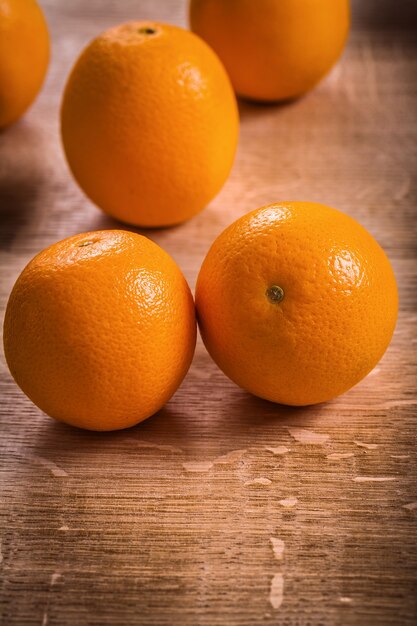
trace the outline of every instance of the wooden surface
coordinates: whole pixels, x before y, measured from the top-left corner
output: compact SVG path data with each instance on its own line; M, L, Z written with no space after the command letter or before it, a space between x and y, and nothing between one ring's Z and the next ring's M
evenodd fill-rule
M409 625L417 623L417 567L416 394L416 191L412 176L416 151L415 1L357 0L354 6L354 29L342 61L313 93L289 106L240 105L242 127L238 155L231 177L217 199L197 217L181 227L147 233L174 256L194 288L198 268L213 238L230 222L248 210L276 200L318 200L344 210L362 222L382 244L393 262L400 288L401 314L391 348L373 373L349 393L325 405L292 410L251 397L222 376L199 342L193 366L178 393L159 414L130 431L108 434L87 433L55 423L34 407L15 386L1 360L1 584L0 623L5 626L130 625L176 626L333 625ZM53 38L53 60L43 92L24 119L0 135L1 297L2 307L19 272L36 252L59 239L86 230L119 226L102 215L83 195L69 175L58 137L58 107L65 78L80 48L99 31L115 23L141 16L185 24L185 1L42 0Z

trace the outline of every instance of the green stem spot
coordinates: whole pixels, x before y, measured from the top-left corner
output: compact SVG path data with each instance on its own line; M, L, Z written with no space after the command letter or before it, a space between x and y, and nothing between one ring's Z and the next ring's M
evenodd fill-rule
M268 299L269 299L271 303L276 304L282 301L284 297L284 292L282 288L276 285L273 285L266 290L266 295Z

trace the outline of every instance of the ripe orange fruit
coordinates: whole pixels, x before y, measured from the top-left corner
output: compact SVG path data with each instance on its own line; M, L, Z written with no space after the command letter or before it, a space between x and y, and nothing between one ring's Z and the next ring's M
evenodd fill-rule
M192 295L184 277L172 258L153 242L137 234L115 230L84 233L62 240L39 253L24 269L13 288L7 307L4 325L4 346L7 363L16 382L31 400L46 413L59 420L83 428L101 431L125 428L140 422L160 409L178 388L190 365L195 347L196 333L195 313Z
M392 268L383 250L368 232L352 218L334 209L316 203L290 202L270 205L244 215L225 230L216 240L206 256L198 277L196 292L196 306L202 338L214 361L237 384L256 395L271 401L292 405L305 405L326 401L346 391L366 376L384 354L393 333L397 316L398 303L396 283Z
M282 100L297 97L312 89L330 69L341 54L348 34L350 19L349 0L255 0L190 0L190 21L192 29L210 44L223 61L238 94L251 99L267 101Z
M229 174L234 158L238 135L238 115L236 101L228 76L216 55L200 38L184 29L154 22L131 22L110 29L99 36L87 46L76 63L68 80L63 98L61 115L63 144L69 164L76 179L87 195L105 212L124 222L149 227L172 225L186 220L201 210L218 192Z
M42 85L46 72L49 60L49 37L45 18L39 6L35 0L1 0L0 5L0 129L5 127L17 120L26 110L34 100Z

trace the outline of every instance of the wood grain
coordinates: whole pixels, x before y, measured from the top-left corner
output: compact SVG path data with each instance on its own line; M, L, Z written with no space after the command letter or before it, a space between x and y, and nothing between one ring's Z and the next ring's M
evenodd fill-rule
M6 626L127 625L172 626L335 625L409 625L417 623L416 474L416 253L415 188L416 124L415 2L392 3L388 0L355 0L354 28L343 60L314 92L291 105L261 106L240 103L242 126L238 156L230 179L218 197L204 212L182 227L146 233L175 257L193 287L201 261L216 234L245 211L276 200L306 199L334 205L360 220L384 246L393 263L400 287L401 314L391 348L373 373L350 392L328 404L304 409L290 409L258 400L235 387L214 365L199 342L192 369L178 392L160 413L132 430L110 434L92 434L60 425L42 415L16 388L1 360L1 407L0 622ZM59 141L57 114L64 80L80 48L99 31L115 23L142 16L185 25L187 4L181 1L121 0L42 0L53 39L53 61L42 94L24 119L0 135L1 301L2 308L18 274L35 252L59 239L86 230L119 226L102 215L83 195L70 176Z

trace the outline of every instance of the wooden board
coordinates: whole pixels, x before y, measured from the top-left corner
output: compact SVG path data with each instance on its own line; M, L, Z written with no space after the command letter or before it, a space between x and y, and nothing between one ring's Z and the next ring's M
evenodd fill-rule
M373 373L350 392L328 404L304 409L283 408L251 397L222 376L199 342L193 366L178 393L160 413L132 430L110 434L92 434L60 425L41 414L14 385L2 358L0 387L1 429L1 588L0 621L4 626L125 625L181 626L326 625L409 625L417 623L416 474L416 254L415 189L416 124L415 1L393 3L388 0L355 0L354 29L342 61L314 92L289 106L240 105L242 128L237 159L231 176L221 193L205 211L184 226L147 234L175 257L193 287L199 266L214 237L233 220L250 209L281 199L309 199L338 207L361 221L380 241L393 262L400 288L401 314L391 348ZM139 17L186 24L186 2L139 0L42 0L53 38L53 60L43 92L24 119L0 135L1 299L2 308L18 273L37 251L63 237L90 229L118 227L85 198L69 175L58 137L58 107L66 75L82 46L99 31L115 23Z

